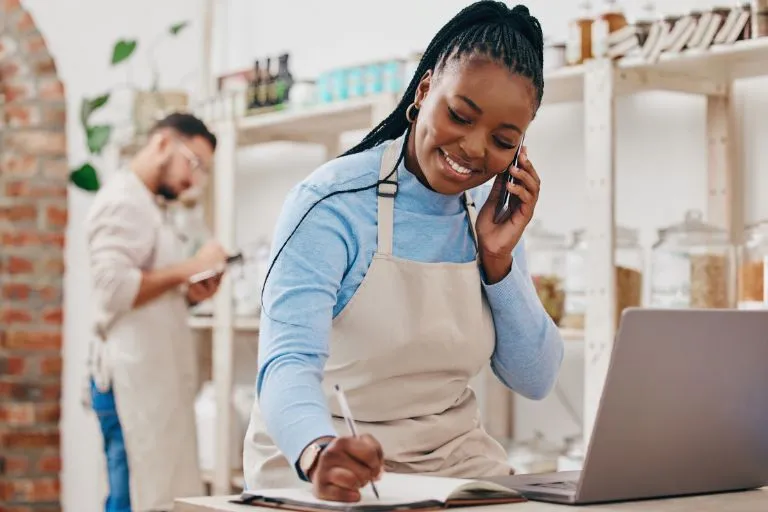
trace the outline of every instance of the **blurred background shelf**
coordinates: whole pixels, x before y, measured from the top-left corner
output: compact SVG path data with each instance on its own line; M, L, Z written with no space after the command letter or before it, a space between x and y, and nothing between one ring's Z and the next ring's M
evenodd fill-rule
M258 332L259 330L260 321L259 317L247 316L235 316L232 327L236 330L241 331L246 331ZM214 327L215 321L213 315L190 315L188 318L188 324L191 328L200 330L211 329Z

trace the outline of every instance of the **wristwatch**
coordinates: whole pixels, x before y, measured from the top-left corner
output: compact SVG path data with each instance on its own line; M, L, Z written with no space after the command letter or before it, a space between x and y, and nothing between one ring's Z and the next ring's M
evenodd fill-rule
M309 474L316 463L321 453L330 443L329 441L323 441L321 442L312 442L305 448L300 457L298 463L299 469L304 479L309 481Z

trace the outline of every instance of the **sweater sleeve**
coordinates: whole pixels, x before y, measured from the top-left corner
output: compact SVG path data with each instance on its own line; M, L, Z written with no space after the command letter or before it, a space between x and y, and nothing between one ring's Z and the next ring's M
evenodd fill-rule
M131 197L126 195L95 203L93 209L88 215L86 228L89 254L95 299L100 308L110 315L123 314L131 309L141 284L142 276L141 267L153 251L155 232L152 228L155 223L150 213Z
M266 428L276 445L291 463L295 464L305 446L319 437L336 435L321 384L324 366L329 354L329 337L338 291L349 262L349 253L354 243L348 225L333 204L333 197L318 203L299 225L300 219L321 195L308 185L299 185L288 195L277 223L270 261L274 263L264 287L259 350L259 369L257 379L257 396Z
M513 263L510 272L500 281L493 284L483 283L486 294L493 316L496 333L496 346L491 361L491 367L498 378L509 388L527 398L538 400L545 398L555 384L563 358L564 346L560 331L544 308L537 294L527 267L524 243L522 239L513 252ZM473 190L478 210L487 199L489 188Z

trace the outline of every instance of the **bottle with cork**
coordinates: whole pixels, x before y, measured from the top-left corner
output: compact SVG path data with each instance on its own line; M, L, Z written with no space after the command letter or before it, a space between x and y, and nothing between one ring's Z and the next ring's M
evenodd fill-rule
M603 0L602 4L592 26L592 57L599 58L606 56L608 50L607 39L610 34L619 30L627 26L628 22L623 10L618 1L619 0Z
M569 24L568 38L566 44L566 63L569 65L577 65L581 64L592 56L592 26L593 22L591 1L587 0L581 0L578 5L578 11L576 17Z
M248 96L249 96L248 107L250 109L254 109L258 108L262 105L260 96L261 84L261 63L257 58L253 65L253 79L250 84Z

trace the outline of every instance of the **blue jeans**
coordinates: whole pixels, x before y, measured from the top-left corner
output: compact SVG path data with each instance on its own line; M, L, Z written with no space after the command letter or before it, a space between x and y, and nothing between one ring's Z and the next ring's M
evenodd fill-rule
M106 456L109 493L105 502L105 512L131 512L129 481L129 470L123 435L115 404L114 394L111 388L108 392L102 392L97 389L93 381L91 381L91 389L92 407L98 417L102 434L105 454Z

